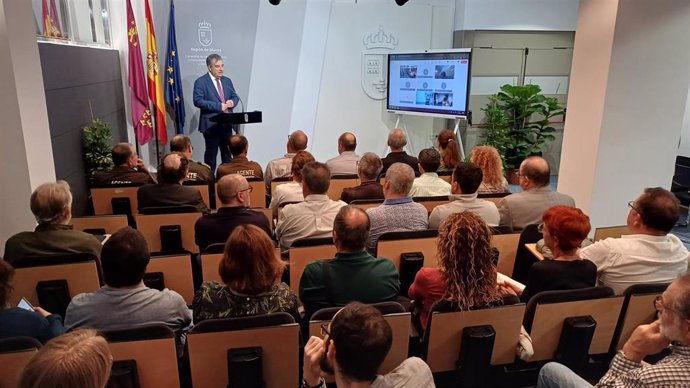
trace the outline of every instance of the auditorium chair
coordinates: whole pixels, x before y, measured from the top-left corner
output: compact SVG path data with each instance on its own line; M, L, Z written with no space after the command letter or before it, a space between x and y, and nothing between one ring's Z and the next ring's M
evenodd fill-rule
M334 245L332 238L310 238L308 239L299 239L294 242L289 250L289 269L290 289L297 295L299 295L299 286L300 280L306 266L313 261L320 259L333 259L337 251Z
M428 214L430 214L436 206L442 205L450 203L449 196L433 196L431 197L414 197L412 198L414 202L422 204L426 209Z
M169 252L179 253L183 251L194 253L200 252L195 241L195 232L194 227L196 222L203 214L196 211L196 208L192 206L177 206L175 207L154 207L142 209L140 214L136 214L135 217L137 228L143 235L148 243L150 252Z
M102 215L100 216L93 216L72 218L71 223L76 230L94 234L113 234L120 229L128 226L128 220L126 215Z
M275 221L275 227L278 224L282 216L282 212L284 207L288 205L297 204L303 202L301 201L287 201L289 202L284 202L279 205L275 210L273 214L273 218Z
M542 235L538 230L538 225L533 224L531 225L527 225L520 233L515 259L514 267L511 278L523 284L527 283L527 279L530 268L537 260L534 256L525 246L525 244L537 242L544 237Z
M377 244L375 256L381 258L386 258L392 261L399 270L400 268L401 258L401 254L412 252L421 252L424 256L424 267L436 267L437 246L438 234L438 230L422 230L418 231L390 232L382 234L377 241Z
M600 227L595 229L594 236L594 242L608 238L619 238L624 235L628 235L632 233L627 225L621 225L623 226L604 227Z
M349 204L352 206L357 207L365 211L370 208L374 208L380 206L384 201L384 199L372 199L370 200L354 200Z
M12 337L0 339L0 369L2 369L2 373L0 373L0 387L5 388L14 388L18 387L20 373L42 345L39 341L30 337Z
M94 213L96 215L127 214L133 215L137 213L138 206L137 193L139 186L110 186L106 187L91 187L91 198L93 203ZM126 212L126 204L129 203L129 213Z
M271 193L274 193L277 186L281 184L292 182L292 178L291 176L289 177L283 177L273 178L271 181L270 185L271 189Z
M175 333L166 326L158 324L139 326L122 330L104 331L102 334L108 342L114 363L111 378L117 381L139 381L139 388L156 388L160 387L173 388L179 388L180 384Z
M250 193L250 206L254 208L265 209L268 207L266 192L266 186L263 180L258 178L247 178L250 187L252 187L252 191ZM218 196L218 184L216 183L214 188L216 196L216 208L220 208L221 206L220 200Z
M621 349L636 327L643 324L648 324L657 319L657 311L654 305L654 301L656 297L661 295L665 291L669 284L637 284L629 287L623 292L624 299L620 316L618 320L617 328L612 342L610 351L612 354Z
M213 183L194 181L184 181L182 185L187 186L197 189L200 192L202 199L209 209L216 209L216 198Z
M500 234L494 233L491 238L491 246L495 248L499 251L499 257L497 267L497 271L507 276L511 276L513 274L515 262L519 244L520 234L516 233Z
M249 317L205 320L197 324L187 335L187 343L193 388L226 388L239 380L244 380L245 386L260 386L262 379L266 388L278 388L299 386L299 353L300 339L299 326L289 313L278 313ZM232 371L227 366L231 365Z
M438 177L439 177L450 184L451 183L452 183L453 170L443 170L441 171L437 171L437 173Z
M162 278L162 286L176 292L181 295L187 304L191 305L194 295L195 290L193 281L192 262L193 256L189 254L181 254L179 255L152 255L146 270L145 281L146 275L155 274L161 274Z
M346 175L335 175L331 177L330 182L329 188L326 194L327 194L329 198L335 201L340 200L343 189L358 186L360 183L359 178L357 174L348 174Z
M215 281L221 283L223 283L219 273L219 265L222 259L225 246L225 243L210 244L201 254L200 259L202 276L202 280L205 282ZM280 248L275 248L275 254L279 259L281 256Z

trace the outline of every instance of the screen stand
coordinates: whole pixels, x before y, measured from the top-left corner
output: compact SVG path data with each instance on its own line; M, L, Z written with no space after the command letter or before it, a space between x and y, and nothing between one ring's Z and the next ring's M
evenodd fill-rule
M412 152L410 151L413 149L411 141L404 119L403 114L397 113L396 116L396 120L395 124L393 128L400 128L404 132L407 139L407 144L405 147L406 151ZM389 149L388 145L386 145L384 151L383 155L387 154ZM400 127L401 122L402 123L402 127Z
M458 142L461 159L461 160L465 161L465 153L460 131L460 123L464 118L460 117L456 117L454 121L455 121L454 131L455 139Z

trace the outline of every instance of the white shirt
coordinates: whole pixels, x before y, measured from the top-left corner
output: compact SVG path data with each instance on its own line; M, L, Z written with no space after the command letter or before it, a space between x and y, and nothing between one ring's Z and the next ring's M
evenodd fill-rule
M281 158L275 159L270 161L266 167L264 178L268 188L270 189L270 184L272 179L277 178L283 177L287 177L291 176L292 160L296 153L287 153Z
M286 250L290 247L295 240L306 238L312 238L329 237L332 235L334 219L340 208L347 205L344 201L334 201L324 194L311 194L306 197L304 202L285 206L276 228L276 236L279 240L281 249Z
M354 151L344 151L338 156L331 159L326 162L326 164L330 170L331 176L339 175L357 174L358 163L362 156L357 155Z
M444 196L449 196L451 193L451 184L440 178L439 178L437 173L423 173L422 175L414 180L412 187L409 193L409 197L421 197Z
M275 191L272 195L270 203L269 208L273 210L275 216L278 207L283 203L290 202L299 202L304 201L303 193L301 184L296 182L289 182L276 186Z
M611 287L618 296L630 285L641 283L670 283L688 270L688 251L683 244L676 236L669 234L665 236L653 236L641 234L625 235L620 238L607 238L580 250L580 257L591 260L597 267L598 284Z
M429 229L438 229L441 223L447 219L450 215L466 211L470 211L478 215L490 226L497 226L500 221L500 216L497 208L494 202L478 199L478 193L472 194L463 194L451 195L450 198L453 202L435 207L432 211L429 217Z

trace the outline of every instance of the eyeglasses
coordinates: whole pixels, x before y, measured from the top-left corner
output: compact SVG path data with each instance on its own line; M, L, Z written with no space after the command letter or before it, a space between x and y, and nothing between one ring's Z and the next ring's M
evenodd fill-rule
M628 204L628 206L636 212L639 213L639 210L633 205L635 205L635 201L629 201Z
M676 310L671 308L664 305L662 295L658 295L653 301L653 304L656 310L660 313L664 310L668 310L671 311L680 316L683 316Z
M330 338L330 333L328 329L328 323L324 323L320 325L320 333L322 337L325 337L327 334Z
M248 187L248 188L238 191L238 194L242 192L243 192L247 191L251 193L253 191L253 187L251 186Z
M543 233L544 229L544 223L541 223L537 225L537 230L539 233Z

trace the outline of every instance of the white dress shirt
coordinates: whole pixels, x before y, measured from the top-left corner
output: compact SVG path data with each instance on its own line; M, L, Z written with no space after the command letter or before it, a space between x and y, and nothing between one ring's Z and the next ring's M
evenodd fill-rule
M304 202L290 205L286 205L283 209L276 228L276 236L279 240L281 249L288 250L294 241L303 238L310 238L329 237L332 235L334 219L340 208L347 205L344 201L334 201L324 194L311 194L306 197Z
M287 153L281 158L272 160L267 164L266 169L264 176L264 179L268 188L270 189L270 184L272 179L283 177L287 177L291 176L292 160L296 153Z
M451 184L439 177L437 173L424 173L419 177L414 180L412 187L409 193L409 197L422 197L445 196L449 196L451 193Z
M302 188L302 184L295 182L290 182L282 184L276 186L274 193L272 193L271 200L269 208L273 210L275 216L278 207L283 203L290 202L299 202L304 200Z
M455 194L450 196L451 202L447 204L438 206L433 209L429 217L429 229L438 229L441 223L451 215L457 213L466 211L470 211L478 215L490 226L498 226L500 220L500 216L497 207L493 202L476 198L479 194L476 193L472 194Z
M362 156L357 155L354 151L344 151L338 156L331 159L326 162L326 164L330 170L331 176L339 175L357 174L358 163Z

